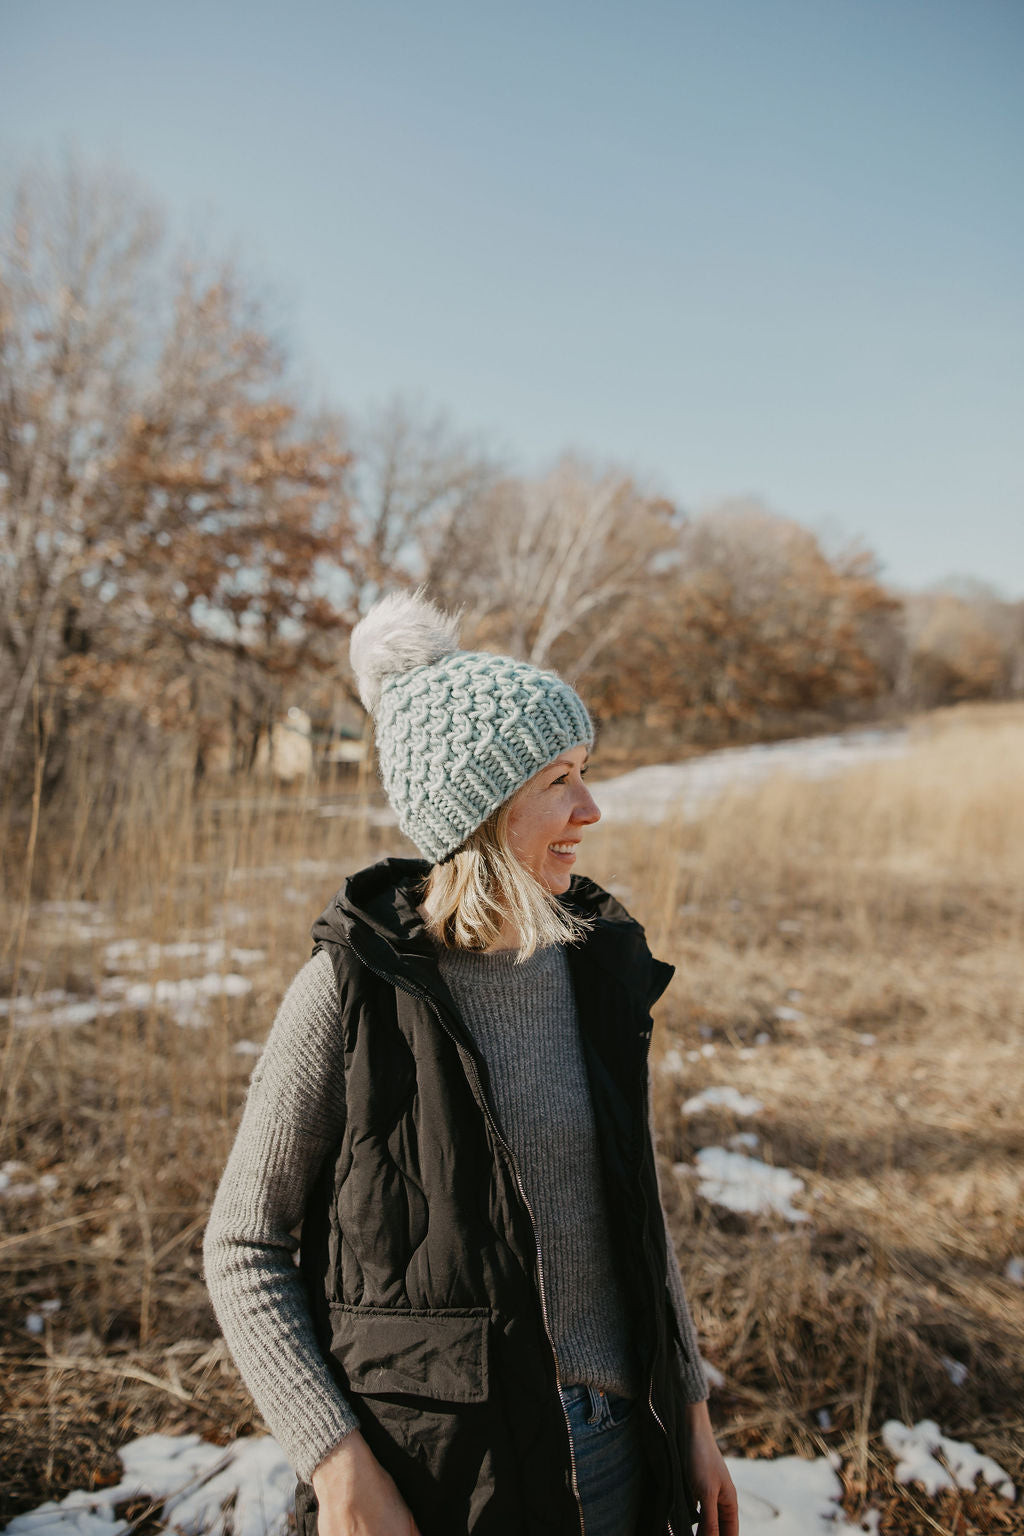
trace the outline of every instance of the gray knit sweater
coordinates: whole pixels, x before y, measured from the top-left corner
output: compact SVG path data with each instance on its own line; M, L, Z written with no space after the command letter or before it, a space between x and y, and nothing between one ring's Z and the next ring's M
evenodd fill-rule
M319 1351L294 1254L307 1196L324 1157L338 1144L345 1118L345 1083L336 1035L337 991L331 959L320 952L299 971L278 1011L269 1039L253 1074L242 1120L211 1214L204 1243L206 1278L219 1323L236 1363L261 1413L300 1477L306 1478L357 1421ZM582 1382L632 1396L641 1388L630 1349L628 1324L614 1270L593 1118L579 1043L575 1006L564 952L552 947L515 966L513 953L439 952L441 970L486 1063L499 1124L517 1159L541 1249L548 1318L563 1383ZM691 1366L679 1358L680 1392L686 1401L700 1401L709 1393L670 1238L668 1282Z

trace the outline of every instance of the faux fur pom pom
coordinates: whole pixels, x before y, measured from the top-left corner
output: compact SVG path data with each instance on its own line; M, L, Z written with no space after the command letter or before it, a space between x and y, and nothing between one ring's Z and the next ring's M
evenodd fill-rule
M350 643L350 658L361 700L369 712L375 712L385 679L435 662L459 649L459 617L445 614L426 598L420 588L415 592L394 592L374 605L352 631Z

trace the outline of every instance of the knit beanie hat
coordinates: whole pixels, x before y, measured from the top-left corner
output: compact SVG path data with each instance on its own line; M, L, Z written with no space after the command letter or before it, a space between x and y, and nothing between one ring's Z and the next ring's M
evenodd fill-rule
M392 594L376 604L351 632L350 657L363 705L373 714L382 782L402 830L433 863L443 861L529 778L564 751L593 741L593 729L585 707L575 691L556 674L508 657L458 649L458 619L440 611L419 592Z

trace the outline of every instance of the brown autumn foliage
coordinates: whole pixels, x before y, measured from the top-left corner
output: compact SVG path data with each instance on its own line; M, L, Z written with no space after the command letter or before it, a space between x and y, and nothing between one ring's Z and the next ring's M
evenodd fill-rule
M974 590L967 583L962 591L944 590L909 597L905 603L908 635L904 690L917 702L926 706L976 700L998 700L1019 696L1024 689L1024 603L1005 603L983 587Z
M30 719L41 710L50 737L49 772L58 775L65 757L60 748L82 719L108 718L113 730L173 727L202 714L211 692L231 690L236 709L258 722L279 707L282 680L318 657L318 640L338 627L340 616L319 581L318 562L336 554L348 533L347 454L337 422L304 423L287 390L282 355L266 336L240 279L228 267L208 272L164 259L155 218L132 191L69 171L61 183L26 182L17 194L0 270L0 522L10 554L0 568L0 773L8 773L32 742Z
M860 553L829 561L811 532L754 504L723 508L682 529L679 560L643 598L643 622L634 644L616 653L596 692L601 706L610 717L642 712L672 733L702 739L748 738L770 731L772 721L828 716L878 698L889 689L900 643L898 602L880 585L871 556Z

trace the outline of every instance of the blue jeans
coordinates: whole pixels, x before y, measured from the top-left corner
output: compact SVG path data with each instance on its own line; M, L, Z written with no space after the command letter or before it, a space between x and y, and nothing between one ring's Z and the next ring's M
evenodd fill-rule
M635 1403L629 1399L584 1385L572 1385L561 1388L561 1396L568 1416L575 1463L578 1490L583 1510L585 1536L635 1536L643 1482L640 1450L635 1425Z

